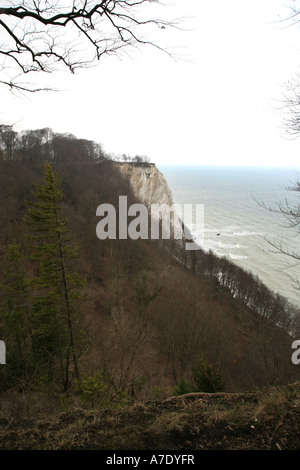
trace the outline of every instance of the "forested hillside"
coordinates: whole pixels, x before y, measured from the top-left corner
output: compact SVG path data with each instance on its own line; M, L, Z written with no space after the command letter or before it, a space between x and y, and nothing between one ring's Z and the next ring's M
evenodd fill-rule
M0 139L0 221L1 290L0 295L0 339L6 342L6 365L1 365L0 408L1 413L41 411L53 407L64 408L74 402L83 406L122 406L131 401L153 400L188 391L248 391L271 385L290 383L299 376L298 368L291 361L291 344L299 332L299 311L284 298L273 293L256 278L227 260L199 250L189 255L171 242L150 240L99 240L96 235L96 209L100 203L111 203L117 208L119 195L128 195L128 205L137 202L128 182L99 144L69 135L57 134L48 129L18 133L9 127L2 125Z

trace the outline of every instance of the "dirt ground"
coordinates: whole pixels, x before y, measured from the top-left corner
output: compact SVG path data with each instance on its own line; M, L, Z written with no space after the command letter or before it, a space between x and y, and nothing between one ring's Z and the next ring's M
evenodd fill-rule
M133 404L120 409L87 410L78 408L42 418L10 419L0 415L0 450L41 450L169 450L185 452L192 450L300 450L300 382L282 387L273 388L264 392L231 394L223 393L211 394L199 393L189 394L156 402Z

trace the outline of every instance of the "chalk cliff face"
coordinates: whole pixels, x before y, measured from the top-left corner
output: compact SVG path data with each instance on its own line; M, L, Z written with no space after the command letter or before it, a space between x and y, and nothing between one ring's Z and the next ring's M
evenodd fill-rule
M171 192L163 175L154 164L144 163L146 164L124 163L118 163L118 166L122 174L128 177L132 188L135 195L139 201L148 207L152 204L167 204L172 207L173 203L173 200Z
M162 208L161 217L166 218L168 211L172 208L174 203L171 191L164 176L158 169L155 164L143 163L117 163L119 169L122 174L128 178L133 191L138 200L150 209L151 205L157 204ZM176 230L177 234L181 233L180 238L182 240L182 224L175 210L174 219L171 215L171 229Z

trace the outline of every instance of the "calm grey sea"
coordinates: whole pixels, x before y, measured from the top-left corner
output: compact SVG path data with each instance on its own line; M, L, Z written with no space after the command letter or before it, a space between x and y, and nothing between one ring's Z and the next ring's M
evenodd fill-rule
M296 305L300 305L300 290L296 289L294 279L300 279L300 264L295 266L295 260L282 254L276 253L274 248L267 242L266 238L278 242L282 242L300 252L300 241L296 231L287 227L287 222L284 217L262 208L257 201L273 207L278 203L287 199L293 203L297 202L300 195L287 189L296 182L300 174L300 168L282 167L233 167L199 166L172 166L158 165L159 170L163 173L172 192L174 203L183 204L204 204L204 250L211 250L220 256L225 256L240 266L256 275L271 289L286 297ZM195 236L200 227L194 229Z

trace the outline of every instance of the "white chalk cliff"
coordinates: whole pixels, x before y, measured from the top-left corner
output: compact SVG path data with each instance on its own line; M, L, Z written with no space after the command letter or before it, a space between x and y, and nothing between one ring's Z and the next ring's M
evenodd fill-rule
M167 216L168 210L170 211L174 205L172 193L164 176L158 169L155 164L149 163L116 163L120 171L129 181L134 194L138 200L150 209L152 204L158 204L161 208L162 219ZM181 234L183 233L182 228L182 224L175 210L174 216L174 220L171 216L171 228ZM180 237L182 240L182 235Z
M118 163L118 166L122 174L128 177L134 193L138 200L148 207L152 204L167 204L171 206L173 203L172 195L167 183L163 175L154 164Z

